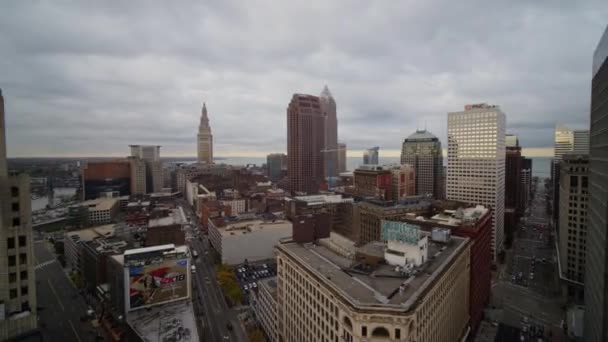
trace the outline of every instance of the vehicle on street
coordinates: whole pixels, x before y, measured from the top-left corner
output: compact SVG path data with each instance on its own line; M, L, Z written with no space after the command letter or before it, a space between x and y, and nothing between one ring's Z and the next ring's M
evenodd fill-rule
M233 327L231 323L229 321L226 326L226 328L230 331L234 330L233 329Z
M191 265L191 273L196 273L196 266L195 265Z

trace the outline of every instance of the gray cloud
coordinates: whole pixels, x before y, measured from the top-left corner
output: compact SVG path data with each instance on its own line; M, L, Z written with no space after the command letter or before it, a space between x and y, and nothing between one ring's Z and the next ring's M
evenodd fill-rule
M217 154L261 153L285 150L285 110L293 92L318 94L327 83L338 103L339 137L355 150L379 144L384 149L399 149L402 139L418 127L425 126L446 142L446 112L460 110L465 103L484 102L499 104L507 114L508 131L519 135L524 147L550 147L556 121L578 126L588 123L591 55L608 18L608 5L603 1L512 1L491 5L481 1L452 2L447 0L419 2L319 1L286 4L269 1L256 2L256 6L237 1L214 1L175 4L141 1L121 3L43 2L12 2L0 4L0 82L6 101L9 156L127 154L127 144L140 143L161 144L165 154L195 154L195 138L202 101L207 101Z

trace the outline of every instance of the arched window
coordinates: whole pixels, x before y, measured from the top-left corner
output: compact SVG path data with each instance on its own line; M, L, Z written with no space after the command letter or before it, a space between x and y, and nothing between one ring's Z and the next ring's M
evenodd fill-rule
M390 336L389 332L386 328L382 327L376 327L372 332L372 337L382 337L389 338Z
M344 316L343 323L343 325L351 330L352 330L352 323L350 319L346 316Z

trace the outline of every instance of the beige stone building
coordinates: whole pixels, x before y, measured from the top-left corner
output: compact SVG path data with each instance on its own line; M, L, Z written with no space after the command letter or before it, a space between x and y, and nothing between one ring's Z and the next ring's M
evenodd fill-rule
M203 105L199 127L199 131L197 135L197 158L199 163L213 164L213 138L211 130L209 123L208 112L207 114L206 104L204 103Z
M368 251L355 250L355 256L332 250L330 244L313 245L283 242L277 246L278 277L277 296L278 341L344 341L348 342L369 341L447 342L461 341L468 334L469 308L470 240L466 238L453 238L446 244L428 242L428 258L419 266L410 263L398 269L382 261L376 264L368 263L366 268L357 267L366 261L360 259L361 254L369 254L361 258L375 259L373 249L377 250L380 258L389 252L384 243L373 243Z
M129 158L130 166L131 177L130 184L130 189L131 195L142 195L146 194L146 165L144 160L134 157Z
M30 177L24 174L16 175L9 175L7 170L4 110L4 101L0 89L0 270L1 274L0 279L0 340L5 341L27 333L37 328L37 309L32 230L30 188Z

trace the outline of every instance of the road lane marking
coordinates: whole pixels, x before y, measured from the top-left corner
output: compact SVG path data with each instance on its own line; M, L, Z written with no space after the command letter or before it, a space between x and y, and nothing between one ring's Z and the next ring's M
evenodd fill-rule
M61 307L64 312L65 310L65 308L53 286L49 279L47 279L47 281L51 290L55 296Z
M76 331L75 327L74 326L70 320L68 320L69 323L78 341L79 342L81 342L81 340L79 336Z

